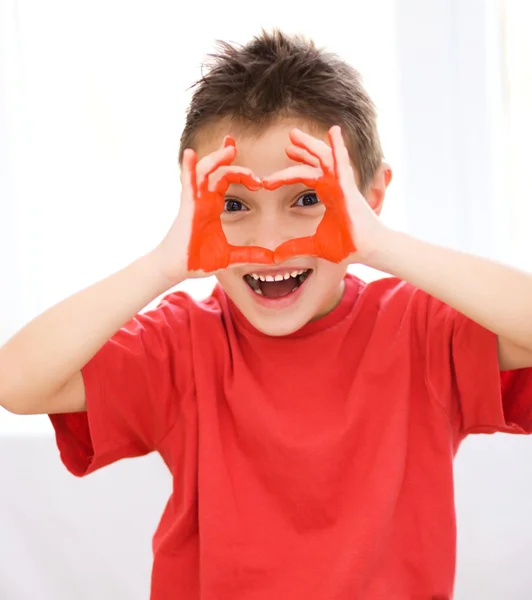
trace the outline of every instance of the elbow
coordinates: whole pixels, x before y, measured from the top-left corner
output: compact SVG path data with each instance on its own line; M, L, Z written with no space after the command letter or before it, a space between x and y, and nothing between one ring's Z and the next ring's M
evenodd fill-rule
M18 415L23 415L28 414L23 408L21 404L16 402L11 399L9 394L5 393L3 389L0 388L0 408L1 408L13 414Z
M20 408L15 401L15 392L13 378L14 371L11 364L6 359L3 345L1 346L0 367L0 408L5 410L13 414L20 414Z
M8 377L4 376L0 368L0 408L1 408L15 415L27 415L31 413L25 403L18 397L13 385L9 381Z
M11 401L8 399L6 400L4 396L0 396L0 408L1 408L12 414L17 415L23 416L33 414L32 411L29 410L21 403Z
M9 401L9 396L6 389L5 384L2 377L0 375L0 408L8 411L9 412L13 412L11 409L11 404Z
M16 415L29 415L34 414L35 403L28 391L27 380L19 375L17 370L11 364L2 357L0 361L0 407L9 412Z

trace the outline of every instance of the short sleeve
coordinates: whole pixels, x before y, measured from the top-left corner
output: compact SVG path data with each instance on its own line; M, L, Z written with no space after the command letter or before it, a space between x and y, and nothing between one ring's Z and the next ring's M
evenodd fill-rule
M145 455L156 449L179 416L181 398L188 393L191 385L190 336L189 318L179 294L173 294L164 299L156 309L138 315L116 333L82 370L86 396L87 412L50 415L62 461L74 475L82 476L121 459Z
M499 366L497 336L472 320L433 298L426 297L422 311L423 345L426 373L426 383L433 398L448 412L457 433L460 437L473 433L532 433L532 369L501 373Z

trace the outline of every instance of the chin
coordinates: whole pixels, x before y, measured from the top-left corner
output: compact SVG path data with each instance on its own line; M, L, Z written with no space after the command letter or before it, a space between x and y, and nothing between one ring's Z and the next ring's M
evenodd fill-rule
M251 325L264 334L275 337L290 335L303 327L309 322L330 312L341 298L345 269L327 262L322 266L315 259L307 262L280 265L274 268L259 268L245 271L229 270L219 274L218 279L227 294Z
M287 336L299 330L314 318L312 315L308 318L300 313L291 315L283 314L266 316L258 314L247 314L242 311L247 320L259 331L266 335L274 337L280 337Z

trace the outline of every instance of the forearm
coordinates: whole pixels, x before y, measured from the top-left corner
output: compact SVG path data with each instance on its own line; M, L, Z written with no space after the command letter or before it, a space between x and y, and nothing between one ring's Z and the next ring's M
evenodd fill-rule
M20 405L37 396L46 398L58 392L74 374L82 368L113 335L116 331L159 295L165 292L172 284L159 272L153 252L137 260L122 270L75 294L49 309L29 323L0 349L0 402L8 404L12 407Z
M532 349L532 276L493 261L428 243L399 232L387 230L377 248L368 259L371 266L408 282L449 305L497 335L504 337L523 348Z

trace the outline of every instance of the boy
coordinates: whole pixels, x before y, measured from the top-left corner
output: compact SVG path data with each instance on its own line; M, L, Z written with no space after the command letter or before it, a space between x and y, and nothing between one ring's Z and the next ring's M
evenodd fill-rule
M181 141L182 197L178 216L161 244L128 267L53 307L25 327L0 350L0 401L12 413L50 413L64 464L79 477L120 459L159 451L173 475L173 491L154 539L152 600L296 600L361 600L451 599L455 565L455 526L452 459L465 435L477 432L532 432L528 397L532 382L532 277L492 262L425 243L385 227L378 218L392 173L382 158L374 108L356 72L338 58L315 48L310 42L276 33L259 36L244 47L225 45L196 88ZM182 293L171 293L155 310L139 313L150 301L186 279L214 272L219 282L211 297L199 303ZM345 272L348 265L357 261L395 276L367 285ZM222 217L212 210L223 193Z

